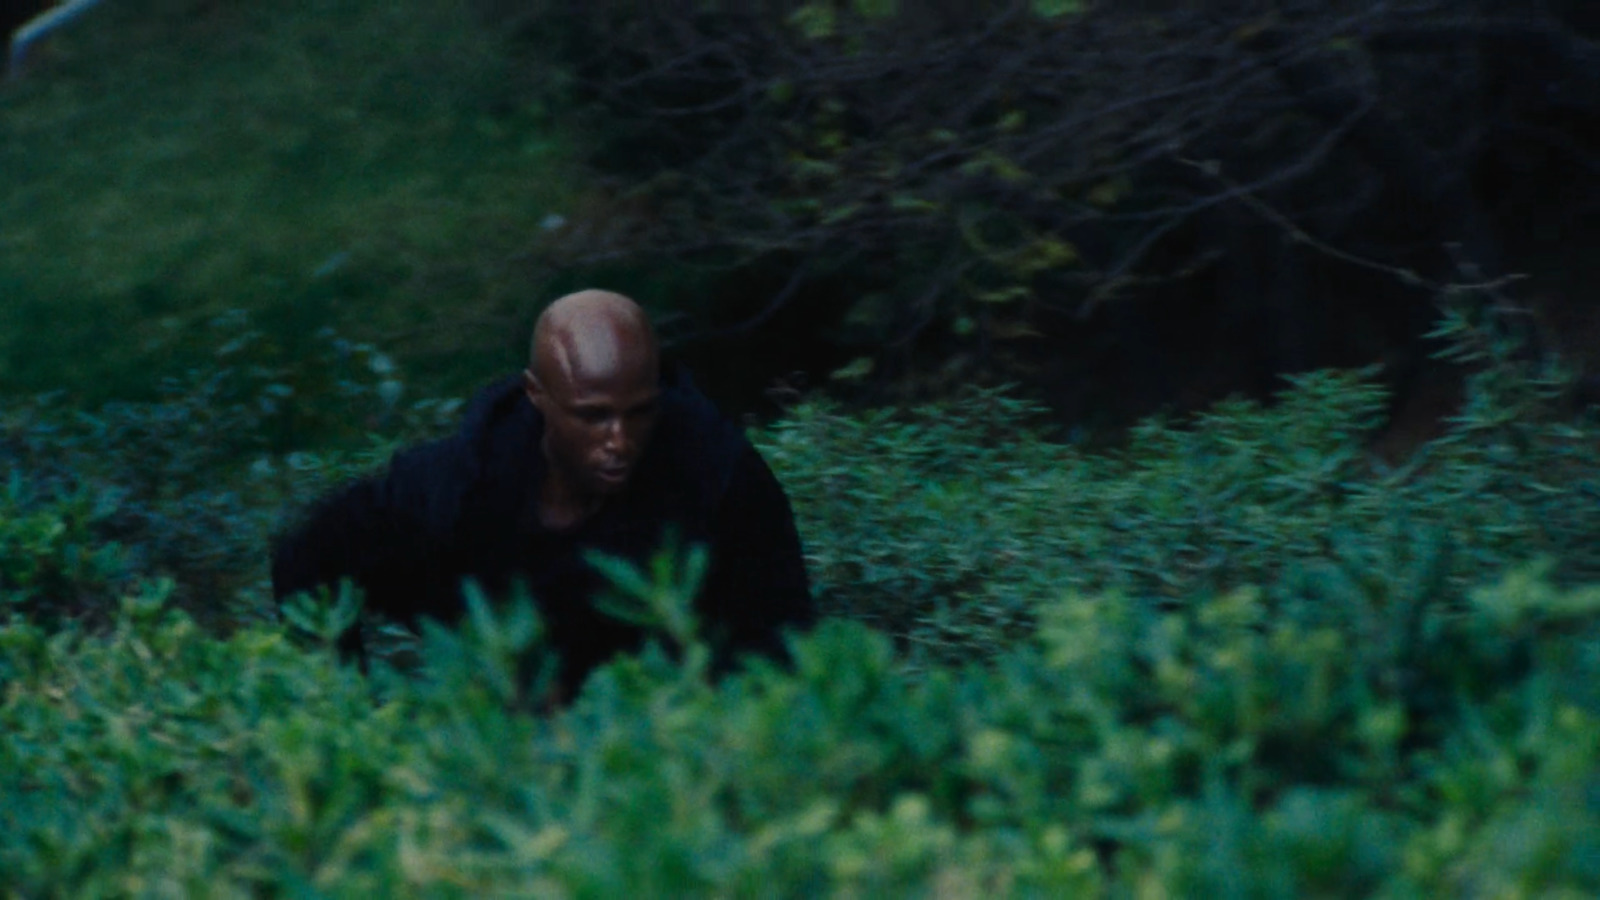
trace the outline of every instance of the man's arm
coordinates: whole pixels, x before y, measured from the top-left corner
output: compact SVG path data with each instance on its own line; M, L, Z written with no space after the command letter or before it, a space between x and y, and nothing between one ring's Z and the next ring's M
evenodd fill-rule
M453 600L450 539L463 470L458 443L449 440L421 446L396 455L386 474L356 481L317 501L294 528L278 536L273 545L272 578L274 597L280 602L292 594L349 579L364 591L365 607L411 624L420 615L440 615ZM360 653L359 635L345 635L341 648Z
M804 630L813 624L817 616L789 499L760 454L748 444L736 460L733 473L712 522L712 565L701 598L701 614L709 634L716 640L719 669L727 669L739 654L754 652L782 661L787 655L781 636L785 630Z

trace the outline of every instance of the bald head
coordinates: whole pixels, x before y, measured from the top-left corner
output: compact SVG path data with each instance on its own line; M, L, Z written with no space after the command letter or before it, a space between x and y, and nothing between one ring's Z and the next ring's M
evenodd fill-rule
M538 319L533 338L530 365L524 374L526 395L543 416L542 451L549 465L541 501L546 524L572 523L593 510L598 499L622 490L645 452L657 418L659 403L659 353L656 338L644 311L626 296L590 289L563 297L551 304Z
M530 372L547 386L609 382L619 379L632 379L657 370L659 349L653 329L644 311L632 300L620 294L601 290L585 290L558 298L541 314L536 325L530 350Z

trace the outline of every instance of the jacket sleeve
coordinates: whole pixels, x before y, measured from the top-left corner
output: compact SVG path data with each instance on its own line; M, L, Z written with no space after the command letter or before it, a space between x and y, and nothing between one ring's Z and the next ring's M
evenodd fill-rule
M450 536L465 472L458 442L448 440L420 446L396 455L386 473L349 484L314 503L296 526L276 537L272 554L272 592L279 603L292 594L349 579L362 589L366 607L413 625L418 615L446 616L455 600Z
M718 670L726 670L739 654L753 652L783 661L787 656L782 636L785 630L805 630L815 622L816 614L800 542L787 495L759 453L747 444L735 463L726 490L712 520L711 568L701 598L701 615L718 651Z

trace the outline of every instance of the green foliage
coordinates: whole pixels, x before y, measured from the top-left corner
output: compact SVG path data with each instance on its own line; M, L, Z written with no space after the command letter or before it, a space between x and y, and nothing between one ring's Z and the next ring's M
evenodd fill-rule
M358 625L361 606L360 591L345 579L333 590L323 585L315 595L302 594L286 598L280 610L286 623L325 646L333 646L346 631Z
M1175 611L1110 595L1069 592L1038 604L1039 627L985 666L908 674L881 633L838 619L793 642L793 671L759 665L715 684L654 648L601 669L570 709L536 718L510 710L536 681L513 661L539 633L525 600L497 611L479 600L460 633L431 630L422 641L428 667L411 678L377 672L370 688L323 650L302 650L273 628L251 627L219 641L165 605L160 589L125 600L113 631L96 636L15 621L0 629L0 763L17 776L0 782L0 864L16 892L398 895L664 896L1048 895L1303 896L1593 893L1600 818L1585 797L1600 766L1595 600L1525 571L1477 591L1477 607L1432 621L1433 639L1398 678L1346 623L1317 617L1309 603L1269 616L1263 592L1245 587ZM657 597L673 596L673 582L630 572ZM1450 699L1424 715L1408 698L1423 693ZM1519 642L1532 652L1510 660L1505 645ZM684 563L657 563L670 576Z
M624 559L593 552L586 556L586 561L611 582L613 590L595 601L610 617L659 630L681 648L687 648L695 642L698 626L693 610L693 601L704 581L709 565L709 554L703 546L692 546L680 557L676 535L669 534L649 573L639 572Z
M292 361L238 311L210 323L216 346L205 366L164 381L155 400L110 402L90 411L72 408L60 393L0 401L0 588L7 608L33 616L107 618L106 596L137 574L175 577L180 602L208 626L260 615L265 546L283 508L304 503L329 486L376 467L403 440L426 436L453 425L460 404L403 397L403 375L386 355L328 332L315 336L317 352ZM313 440L324 449L314 454L298 449Z
M1561 577L1600 578L1594 535L1600 531L1600 462L1594 455L1600 432L1594 424L1561 419L1537 396L1496 397L1494 383L1514 383L1518 373L1491 368L1477 377L1466 411L1451 433L1401 468L1385 467L1364 446L1380 419L1386 396L1358 373L1323 372L1298 377L1273 405L1230 400L1181 427L1155 420L1139 426L1118 453L1093 453L1045 440L1037 411L999 391L972 389L959 399L905 410L849 415L823 400L803 404L757 441L793 496L820 595L828 612L877 624L935 658L970 658L1005 646L1029 627L1037 603L1066 589L1118 592L1180 605L1246 583L1260 584L1274 598L1296 592L1371 593L1367 571L1403 572L1434 594L1449 593L1541 553L1559 560Z
M791 641L789 666L759 661L717 678L691 612L706 553L672 545L641 570L602 556L592 560L612 582L608 613L655 627L655 642L596 671L577 698L559 698L534 597L488 597L469 584L465 622L404 637L377 626L369 677L338 663L337 639L357 618L358 596L347 587L291 602L279 622L245 589L227 630L207 619L226 596L204 591L206 571L232 587L259 577L268 509L373 464L386 448L281 459L266 446L271 403L318 402L265 388L282 382L269 354L204 377L163 401L76 417L45 402L9 407L0 452L9 488L0 499L0 772L0 869L16 894L716 896L1590 896L1600 889L1600 812L1592 801L1600 765L1599 423L1561 415L1561 379L1537 369L1473 310L1459 305L1443 326L1455 352L1476 367L1468 402L1451 432L1396 469L1363 449L1386 398L1358 372L1300 376L1271 406L1231 401L1187 423L1147 422L1118 452L1094 453L1049 441L1039 409L1002 391L975 390L943 404L852 414L813 400L755 438L792 495L826 620ZM369 410L394 372L366 352L348 357L351 392L320 399ZM426 433L446 409L418 402L391 409L393 439ZM227 465L241 451L271 465Z
M0 612L29 611L46 620L72 614L128 579L128 563L119 545L96 540L95 527L110 514L105 501L82 488L50 504L36 505L20 472L13 470L0 498Z

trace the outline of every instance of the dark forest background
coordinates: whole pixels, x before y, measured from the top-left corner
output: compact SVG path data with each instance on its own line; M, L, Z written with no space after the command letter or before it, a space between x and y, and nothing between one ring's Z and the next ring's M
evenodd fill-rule
M1458 403L1461 372L1430 359L1441 294L1457 285L1486 286L1492 313L1527 336L1528 352L1575 368L1573 403L1594 401L1600 309L1592 283L1600 180L1600 13L1579 0L1209 3L956 2L576 3L498 0L396 7L380 16L354 3L240 7L203 0L149 0L74 23L7 90L14 140L9 190L31 200L8 208L0 287L12 293L3 381L26 390L62 385L94 397L135 391L188 343L201 316L243 307L274 337L291 369L321 325L385 347L429 389L455 392L513 362L537 306L566 288L601 282L641 295L717 396L737 412L772 412L768 397L819 384L864 402L935 396L965 382L1019 381L1082 434L1114 430L1156 410L1194 411L1232 393L1266 398L1289 372L1376 364L1394 393L1398 432L1423 435ZM230 214L262 223L191 222L162 246L130 247L117 277L74 286L41 270L86 267L60 253L95 253L83 231L31 248L15 232L115 183L113 149L152 177L260 180ZM42 186L72 152L36 133L48 113L91 121L100 161L49 192ZM264 101L243 123L237 104L181 67L183 50L203 44L241 60L231 96ZM207 115L231 152L151 171L136 156L159 128L167 156L201 156ZM386 169L436 184L405 211L373 201L402 180L371 174ZM96 362L37 333L65 333L80 348L133 332L158 352L111 348ZM158 203L108 224L163 236L173 215ZM414 216L429 238L396 235L395 216ZM113 90L122 108L96 105L96 88ZM8 3L8 23L39 4ZM157 318L183 339L153 334Z
M1459 375L1429 363L1439 295L1453 284L1492 284L1493 304L1529 336L1531 354L1560 354L1592 375L1600 320L1590 283L1600 189L1600 70L1595 9L1579 2L1434 1L1393 3L779 3L757 4L489 4L487 15L513 29L542 85L561 67L565 108L595 136L587 160L609 191L561 249L576 261L696 268L686 340L726 377L754 365L764 378L828 361L874 397L934 393L972 377L1022 380L1072 423L1124 422L1160 409L1193 410L1235 392L1264 398L1288 372L1376 364L1414 419L1447 409Z

